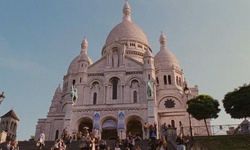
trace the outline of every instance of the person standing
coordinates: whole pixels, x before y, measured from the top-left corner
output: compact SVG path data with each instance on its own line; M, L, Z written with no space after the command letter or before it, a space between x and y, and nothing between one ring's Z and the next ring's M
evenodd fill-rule
M97 142L99 141L99 130L94 127L93 133L94 137Z
M179 135L176 140L177 148L177 150L186 150L186 146L185 146L188 141L189 140L185 141L187 140L184 140L183 135L182 133L179 133Z
M11 140L8 140L6 144L4 145L3 150L11 150L11 145L12 147L11 142Z
M65 127L62 132L61 138L64 140L65 140L68 133L67 128L68 127Z
M43 146L45 146L45 136L44 131L42 131L39 136L39 144L40 142L39 148L42 150Z
M13 141L11 150L19 150L18 141Z
M145 138L143 139L147 139L148 137L148 126L146 122L144 124L144 132Z
M156 149L156 143L157 145L156 140L157 139L156 132L154 127L155 126L151 124L149 127L149 131L150 145L151 149L154 149L152 150Z
M133 139L132 135L130 131L127 136L127 139L126 139L128 142L128 148L132 150L132 149L135 144L134 137Z

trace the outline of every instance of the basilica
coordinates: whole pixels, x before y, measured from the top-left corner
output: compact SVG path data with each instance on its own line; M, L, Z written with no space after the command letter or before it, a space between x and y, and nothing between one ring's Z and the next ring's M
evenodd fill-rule
M123 16L122 21L111 30L101 51L101 58L94 63L87 54L88 46L87 38L85 36L81 44L81 49L78 56L75 57L69 65L68 69L63 78L63 84L56 89L46 118L39 118L36 127L35 139L38 139L40 132L43 130L46 136L46 140L51 141L60 137L64 128L67 127L68 133L75 134L82 131L84 127L88 127L90 132L95 128L101 132L100 138L105 139L112 139L118 137L124 139L129 132L143 138L146 136L143 130L144 124L155 124L160 135L161 125L165 123L172 127L176 128L179 133L182 129L185 134L189 134L189 126L191 122L193 126L205 126L204 121L199 121L195 119L187 113L187 100L192 98L198 95L198 86L188 87L187 81L185 80L184 73L174 54L168 49L165 35L159 31L159 49L155 50L156 54L154 57L146 36L141 28L131 21L131 9L128 2L126 1L123 8ZM189 90L188 93L184 92L185 88ZM209 126L210 120L206 120ZM194 134L199 131L193 131Z

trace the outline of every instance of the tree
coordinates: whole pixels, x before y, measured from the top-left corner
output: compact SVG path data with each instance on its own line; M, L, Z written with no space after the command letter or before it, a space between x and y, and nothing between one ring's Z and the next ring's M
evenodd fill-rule
M204 121L207 131L209 137L209 133L207 125L206 119L210 119L212 118L216 119L218 116L219 111L220 113L219 104L218 100L213 99L211 96L207 95L200 95L196 97L187 101L187 103L188 107L187 112L192 115L195 119L200 120L204 120Z
M229 92L226 94L225 95L223 100L222 100L224 108L225 108L226 113L230 114L232 118L238 119L250 117L250 85L244 84L244 85L238 88L231 92Z

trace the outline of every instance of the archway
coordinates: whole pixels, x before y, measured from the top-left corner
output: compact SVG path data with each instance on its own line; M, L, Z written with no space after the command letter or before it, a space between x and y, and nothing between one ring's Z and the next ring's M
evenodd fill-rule
M83 118L80 123L78 127L78 131L83 133L84 131L84 127L88 127L88 131L91 132L92 132L93 126L93 121L89 118Z
M117 139L118 134L117 133L117 122L112 119L108 119L104 121L102 125L102 139L107 140L113 140Z
M127 130L126 134L128 134L130 131L132 135L138 138L141 137L139 138L143 139L143 135L142 126L143 126L141 120L140 122L140 118L136 116L132 116L134 117L129 118L129 120L128 120L126 128Z

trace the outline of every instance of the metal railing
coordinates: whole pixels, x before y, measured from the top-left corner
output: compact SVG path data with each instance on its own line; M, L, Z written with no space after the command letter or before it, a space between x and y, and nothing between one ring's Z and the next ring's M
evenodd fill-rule
M249 123L247 124L233 124L215 125L209 125L208 128L209 134L214 136L215 135L225 135L242 134L250 134L250 125ZM192 126L192 129L194 136L206 136L208 135L207 130L205 126ZM189 126L185 126L184 125L183 130L184 135L189 135L190 131L190 127ZM177 128L177 133L181 131L181 129L179 128Z

